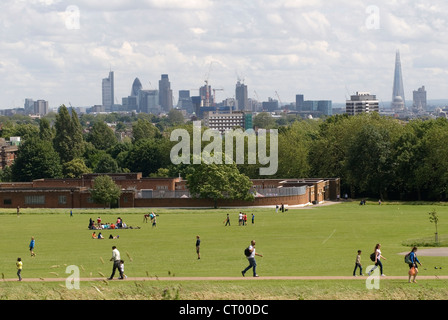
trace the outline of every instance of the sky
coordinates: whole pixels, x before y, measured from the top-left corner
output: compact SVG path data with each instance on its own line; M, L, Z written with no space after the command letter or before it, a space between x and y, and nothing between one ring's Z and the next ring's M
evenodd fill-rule
M448 99L448 2L444 0L390 0L368 1L338 0L331 1L315 0L82 0L5 0L0 2L0 109L23 107L25 98L48 100L51 109L63 104L77 107L101 104L101 83L110 70L114 71L116 104L130 94L133 81L137 76L145 89L157 89L161 74L168 74L176 104L179 90L191 90L191 95L198 95L198 89L207 82L216 90L216 101L234 97L237 79L248 85L248 96L259 101L267 101L269 97L288 103L295 101L295 94L303 94L308 100L331 100L335 103L342 102L358 91L374 93L380 101L391 101L396 50L400 51L406 100L412 100L412 91L424 85L428 93L428 99Z

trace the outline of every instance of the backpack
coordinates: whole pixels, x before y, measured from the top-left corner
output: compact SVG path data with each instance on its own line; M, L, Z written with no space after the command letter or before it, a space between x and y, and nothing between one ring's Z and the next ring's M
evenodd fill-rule
M245 256L248 257L251 255L251 252L248 246L244 251Z
M408 264L412 264L412 262L410 258L410 251L409 253L405 255L404 260L405 263Z
M371 261L373 261L374 263L375 259L375 253L372 253L370 256Z

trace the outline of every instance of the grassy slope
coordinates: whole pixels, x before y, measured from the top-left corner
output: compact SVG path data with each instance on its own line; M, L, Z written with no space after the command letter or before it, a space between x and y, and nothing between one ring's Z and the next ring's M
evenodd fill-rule
M429 222L428 213L435 206L431 205L408 206L399 204L378 206L374 204L363 206L353 203L299 210L290 210L286 213L276 214L274 209L248 209L247 213L256 215L255 224L242 227L237 225L237 209L203 210L158 210L159 215L156 229L142 222L144 210L76 210L73 218L69 217L68 212L57 210L22 210L23 214L18 218L14 212L0 215L0 271L5 278L15 278L15 260L20 256L24 263L23 277L65 277L65 266L74 264L81 268L81 277L109 275L111 270L111 245L117 245L125 261L125 271L130 276L238 276L247 263L242 251L252 238L257 241L257 250L265 256L257 259L259 275L351 275L357 249L363 250L363 266L371 265L368 256L377 242L381 243L384 256L389 259L384 262L386 275L406 275L407 268L400 253L408 249L401 244L406 240L432 236L436 228ZM108 234L120 235L120 239L92 240L87 225L90 217L95 219L99 214L104 221L113 222L120 215L128 225L142 227L137 230L103 231L107 239ZM285 296L292 299L300 298L300 289L288 282L264 282L256 285L250 293L258 296L257 290L266 291L267 296ZM349 286L347 292L358 286L365 287L362 283L354 281L353 285L330 282L319 288L315 282L300 282L301 288L307 288L308 296L316 296L320 290L328 291L328 286L340 289ZM448 267L434 270L434 266L445 266L448 258L440 257L420 257L427 270L421 269L421 275L448 274ZM249 290L249 284L223 284L215 288L216 284L208 284L211 296L237 292L233 286L242 286ZM446 234L448 207L438 205L437 209L440 217L439 234ZM201 260L197 260L194 246L197 233L202 237ZM36 258L29 257L28 246L31 235L36 238ZM201 294L190 284L180 284L183 288L181 292L188 292L192 286L193 297ZM223 223L226 213L230 213L232 226L225 228ZM169 288L174 288L171 298L175 297L176 287L171 283ZM153 298L160 298L160 291L156 290ZM11 284L12 290L17 284Z

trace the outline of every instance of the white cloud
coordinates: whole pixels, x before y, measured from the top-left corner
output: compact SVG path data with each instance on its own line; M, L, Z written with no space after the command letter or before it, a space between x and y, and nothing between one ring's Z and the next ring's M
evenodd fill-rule
M215 61L210 73L211 86L225 87L224 93L233 98L237 72L243 75L251 93L256 91L260 99L267 99L276 89L285 102L292 101L298 92L317 99L321 95L336 101L344 101L347 87L352 91L362 90L371 91L386 100L390 97L395 50L401 49L405 79L405 88L409 93L423 83L431 83L432 87L428 89L435 98L444 96L447 79L448 59L444 57L448 47L446 43L448 4L426 0L418 0L411 4L404 0L376 1L382 23L378 30L370 30L366 28L368 2L339 1L268 0L238 1L195 0L95 1L80 0L75 2L80 11L80 28L71 30L66 27L66 8L74 3L64 0L23 0L0 2L0 87L4 88L0 108L4 108L27 97L45 98L55 103L70 101L74 105L93 105L101 102L101 81L111 68L115 71L116 93L119 101L128 94L134 77L139 77L145 86L156 85L161 73L169 73L175 97L179 89L191 89L201 86L211 61ZM44 91L47 97L40 96Z

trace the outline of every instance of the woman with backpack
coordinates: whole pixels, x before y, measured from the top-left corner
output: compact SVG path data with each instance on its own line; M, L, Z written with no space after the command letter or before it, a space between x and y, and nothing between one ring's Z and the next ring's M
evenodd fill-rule
M383 267L381 262L381 258L385 260L388 260L383 256L382 256L380 248L381 248L381 244L377 244L375 247L374 255L374 259L375 265L368 273L369 277L371 273L371 272L377 268L379 265L380 269L381 276L385 276L385 274L383 274Z
M421 265L422 265L418 259L416 254L417 248L418 247L414 246L409 254L409 278L408 282L410 283L411 281L411 277L413 277L413 281L415 284L416 280L416 277L418 273L418 267L417 263Z

